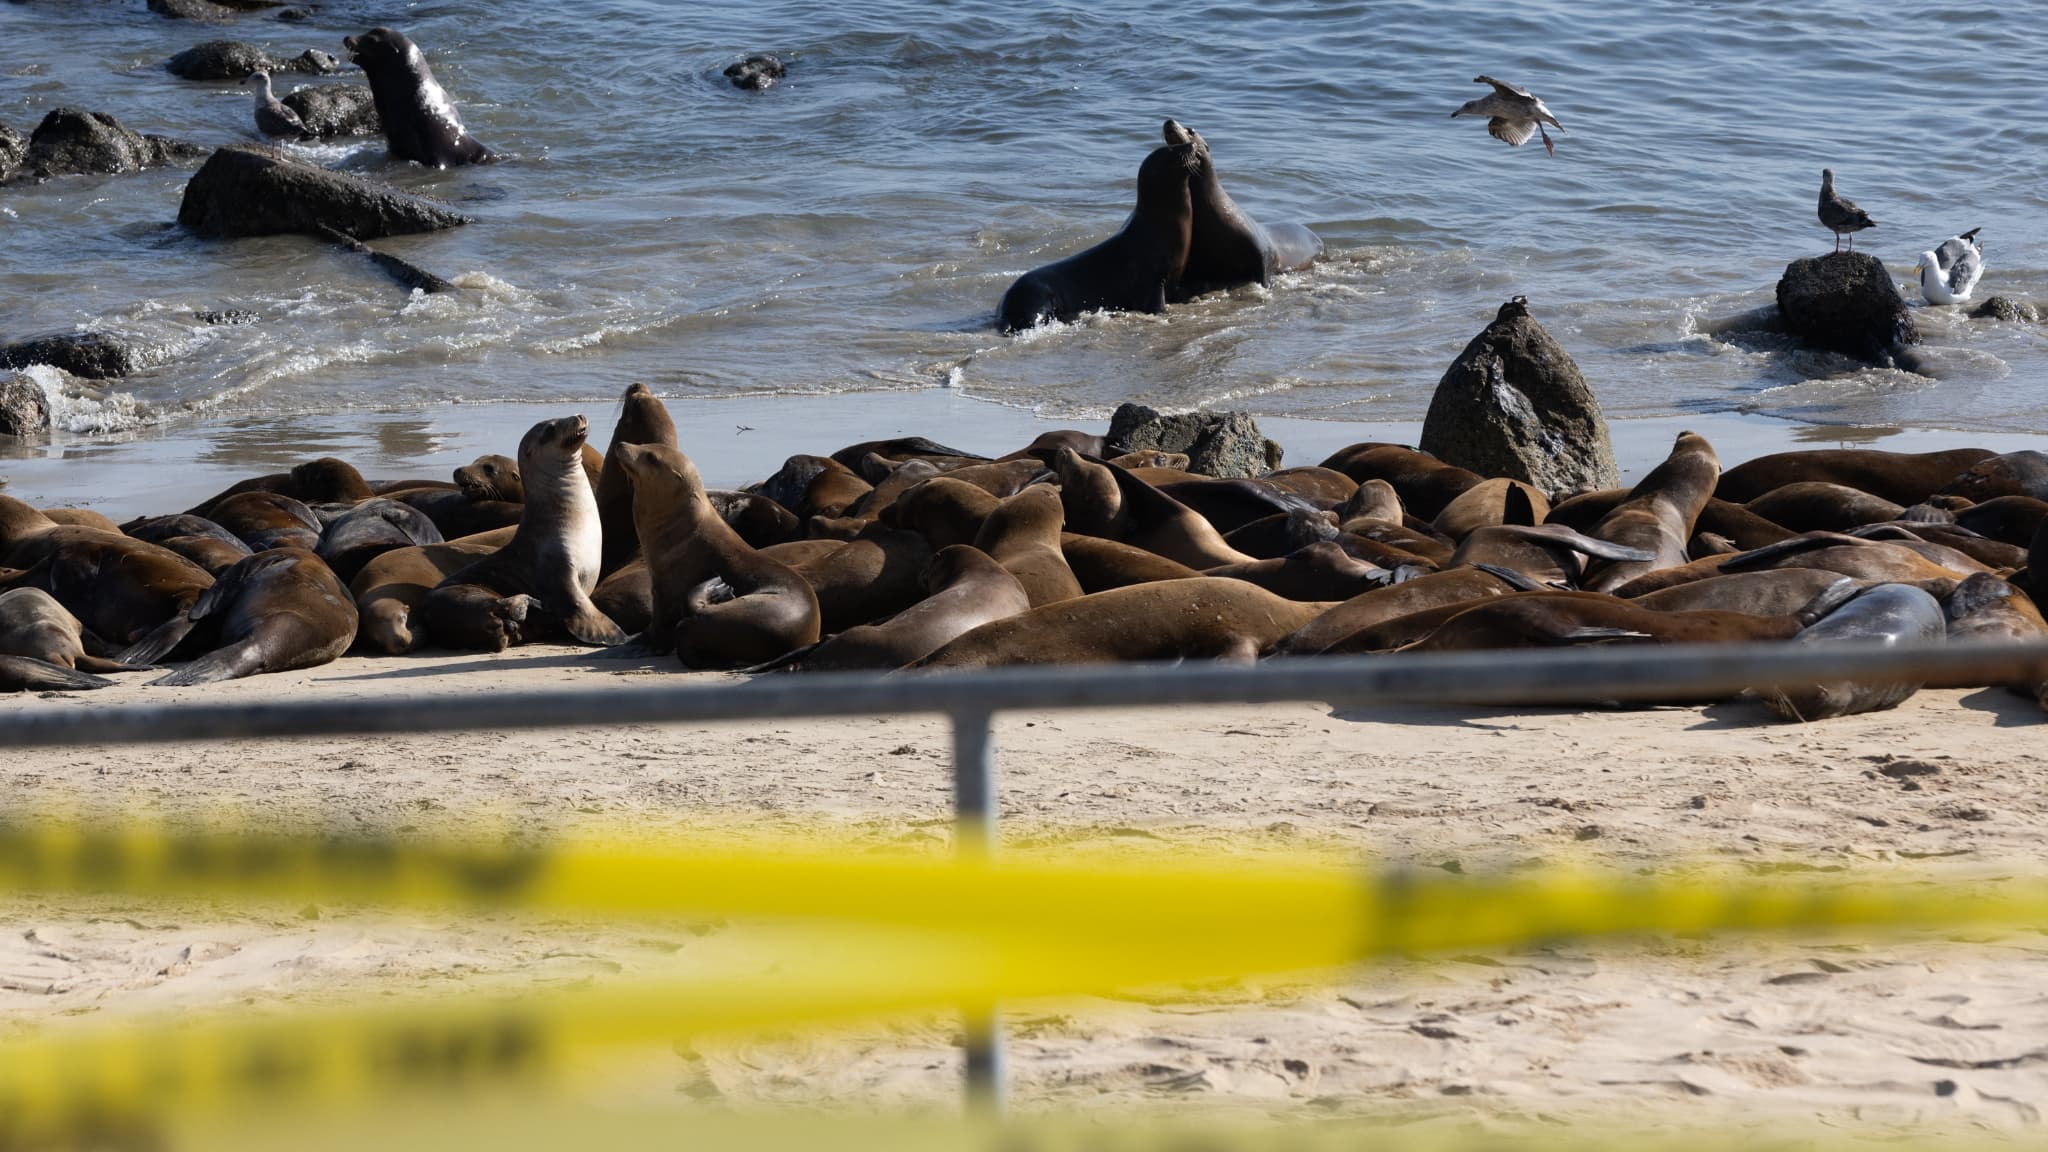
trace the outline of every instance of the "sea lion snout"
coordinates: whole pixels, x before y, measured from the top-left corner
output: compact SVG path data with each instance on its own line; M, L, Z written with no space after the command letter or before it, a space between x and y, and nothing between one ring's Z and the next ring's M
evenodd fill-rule
M1162 131L1165 142L1169 145L1179 145L1191 143L1193 138L1190 132L1176 120L1169 118L1164 123Z

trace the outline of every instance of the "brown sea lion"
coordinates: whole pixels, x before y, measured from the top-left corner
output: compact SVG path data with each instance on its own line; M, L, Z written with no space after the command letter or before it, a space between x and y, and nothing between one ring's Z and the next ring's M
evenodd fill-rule
M1171 469L1184 472L1189 470L1191 461L1187 454L1170 452L1154 449L1129 451L1119 456L1104 457L1108 461L1130 470L1149 468ZM1099 450L1092 454L1083 450L1083 454L1103 455Z
M1744 549L1759 548L1797 534L1749 511L1745 506L1715 497L1709 500L1695 523L1696 531L1713 533L1730 539ZM1629 497L1628 489L1610 489L1579 494L1554 506L1545 522L1567 526L1581 532L1591 532L1603 517Z
M1843 588L1832 594L1825 591L1799 611L1789 615L1765 616L1718 610L1658 611L1605 594L1580 592L1523 593L1496 599L1457 614L1405 651L1449 651L1556 647L1570 645L1625 642L1686 643L1732 643L1790 639L1853 591L1853 582L1842 581Z
M980 626L952 641L909 668L926 669L1206 659L1250 662L1331 605L1295 603L1242 581L1202 578L1136 584L1057 603Z
M524 511L524 504L505 501L474 501L460 491L450 488L411 488L392 491L384 497L411 506L431 519L445 539L452 540L518 525Z
M109 649L52 596L39 588L19 587L0 592L0 655L28 658L65 668L97 673L141 670L137 667L104 656Z
M1614 543L1650 551L1655 555L1649 560L1594 560L1580 584L1590 591L1609 592L1650 571L1688 564L1687 545L1695 531L1695 523L1712 493L1719 473L1718 459L1706 439L1690 432L1681 432L1666 460L1650 472L1631 491L1630 497L1605 516L1589 535Z
M218 621L218 646L169 675L150 682L152 686L186 686L316 666L330 662L348 649L356 634L358 619L355 603L330 568L311 551L289 545L263 550L228 569L186 613L192 622Z
M2048 623L2030 598L2007 581L1991 574L1976 574L1961 582L1942 603L1946 618L1946 640L1948 644L2040 642L2048 640ZM1925 686L1935 688L1985 687L1985 678L1967 674L1929 677ZM2048 682L2019 682L2003 686L2048 706Z
M492 501L524 503L524 489L516 461L503 455L490 454L479 457L470 464L454 469L453 479L456 489L473 502Z
M185 632L173 627L214 578L189 560L157 545L100 529L59 525L22 501L0 495L0 563L22 571L7 582L11 587L37 587L53 596L91 632L115 645L137 645L115 657L127 664L148 664L168 653ZM164 633L162 646L139 642L159 631Z
M1407 511L1424 519L1433 519L1454 499L1466 490L1483 482L1485 478L1465 469L1446 464L1432 456L1407 446L1378 443L1361 443L1339 450L1320 465L1340 472L1361 484L1374 479L1385 480L1394 488Z
M1469 567L1428 574L1360 594L1336 606L1283 639L1275 648L1275 655L1307 656L1322 653L1348 636L1394 619L1450 606L1469 605L1513 592L1541 590L1539 586L1510 570Z
M640 554L633 510L633 485L617 458L619 447L626 444L658 444L676 448L678 442L673 419L665 406L643 382L631 383L623 395L621 412L593 489L603 537L600 577L612 574Z
M1793 568L1719 575L1669 587L1632 598L1639 606L1658 611L1731 611L1763 616L1775 616L1795 612L1822 592L1849 578L1826 570Z
M215 539L240 550L241 555L248 555L252 551L240 537L208 519L188 514L137 518L119 526L120 531L135 538L154 543L161 543L172 538L190 536L201 536Z
M1845 485L1904 506L1923 502L1975 464L1994 455L1986 449L1961 449L1924 453L1902 453L1868 449L1814 449L1771 454L1749 460L1728 470L1717 483L1714 495L1725 500L1743 504L1787 483L1822 481Z
M375 557L351 580L350 591L359 611L358 647L395 656L412 651L424 640L413 619L414 610L445 578L509 543L517 528L508 527L442 544L393 550Z
M98 689L112 686L117 682L103 677L25 657L0 655L0 693L29 692L54 692Z
M943 445L920 436L865 441L846 446L831 454L831 459L849 468L855 468L861 460L871 455L879 456L890 461L900 461L918 457L933 458L948 458L973 462L990 462L988 457Z
M794 667L804 671L837 671L898 668L927 656L954 639L983 624L1017 615L1031 608L1027 592L1014 575L978 549L967 545L951 545L936 552L925 574L927 593L918 603L880 624L859 626L834 635L803 654Z
M846 509L845 517L873 521L880 512L904 492L922 481L941 475L940 469L924 459L912 459L899 462L880 461L880 457L870 457L879 462L885 471L877 470L870 490Z
M1966 557L1948 554L1943 561L1930 558L1926 553L1939 549L1937 555L1948 551L1919 541L1913 544L1870 540L1834 533L1808 533L1780 543L1730 557L1719 558L1718 573L1729 573L1791 567L1819 568L1873 583L1895 582L1912 583L1946 578L1960 580L1985 569Z
M814 592L818 607L821 632L828 634L882 619L912 606L922 594L922 578L933 552L922 536L876 523L867 526L844 546L792 568Z
M354 503L377 495L354 467L339 459L325 457L294 466L289 472L256 477L240 481L188 511L192 514L210 517L209 510L221 501L246 492L272 492L306 504L340 502Z
M1039 434L1025 447L1000 457L1001 462L1027 457L1035 458L1049 467L1056 451L1061 448L1069 448L1082 455L1099 458L1119 453L1109 450L1104 436L1073 430L1057 430Z
M651 570L644 557L637 557L617 570L602 578L591 594L593 604L624 631L631 635L637 635L645 631L653 620L653 584Z
M1199 477L1161 482L1153 478L1157 473L1151 469L1131 470L1125 472L1135 479L1151 484L1158 490L1198 513L1219 532L1226 535L1253 522L1300 509L1319 511L1319 506L1308 498L1258 480Z
M1603 560L1612 562L1645 561L1655 557L1648 549L1632 547L1585 535L1556 524L1525 526L1504 524L1476 527L1467 534L1445 566L1450 568L1485 564L1511 569L1542 585L1573 586L1580 584L1589 563Z
M844 465L830 458L796 454L788 458L780 469L767 480L749 489L768 496L803 520L820 515L838 517L871 490L872 486Z
M211 536L181 536L168 538L158 542L160 546L185 558L218 578L218 574L254 552L238 538L231 544Z
M1897 541L1912 546L1915 541L1947 549L1989 569L2010 571L2026 565L2028 552L2025 548L1989 539L1953 524L1896 521L1862 526L1851 530L1846 534L1868 539ZM1940 562L1946 562L1941 554L1923 553Z
M765 556L744 542L711 506L694 464L678 449L665 445L620 445L616 457L633 485L636 528L652 579L652 620L632 642L606 653L618 657L674 652L687 668L731 668L758 665L819 640L820 605L809 584L791 568Z
M249 491L226 497L212 505L206 517L240 538L254 551L286 546L311 550L317 547L323 530L319 518L306 504L291 497L267 491Z
M1052 487L1038 484L1001 501L985 519L973 545L1016 578L1025 591L1033 608L1083 595L1083 590L1060 550L1064 512L1060 493Z
M1799 633L1794 643L1892 646L1943 642L1948 622L1941 603L1923 589L1907 584L1891 583L1863 589L1856 597ZM1772 714L1784 720L1809 721L1893 708L1917 692L1921 684L1915 681L1876 684L1840 682L1781 687L1757 691L1756 696Z
M1222 539L1227 546L1259 561L1281 558L1314 544L1333 541L1341 534L1332 513L1306 508L1268 516L1244 525L1225 534Z
M535 605L579 643L601 646L623 643L625 635L588 600L596 585L601 554L601 528L583 454L588 432L588 420L580 415L539 422L522 437L518 460L526 492L523 517L508 545L448 577L419 606L416 613L436 644L493 650L533 636L536 623L527 617Z
M1901 505L1847 486L1823 481L1805 481L1780 486L1747 502L1747 510L1794 532L1821 531L1843 532L1859 526L1896 521L1904 510Z
M969 464L944 471L941 475L951 479L978 487L999 499L1013 495L1035 480L1048 475L1045 466L1034 459L1025 458L1018 460Z
M88 527L111 532L121 532L120 526L102 513L83 508L54 508L43 510L44 514L58 524L77 527Z
M1229 547L1211 524L1191 509L1117 467L1084 459L1070 450L1060 450L1055 461L1067 523L1075 531L1123 541L1198 569L1258 559ZM1116 507L1107 512L1098 498L1105 475L1116 492Z
M1530 526L1544 524L1551 507L1548 498L1531 484L1506 478L1497 478L1485 481L1460 493L1431 522L1434 529L1455 541L1461 541L1474 530L1483 527L1507 525Z
M841 539L819 538L792 541L757 549L761 555L793 568L822 558L843 548L850 541Z
M950 476L939 476L927 480L902 494L879 514L880 521L887 526L915 531L924 536L935 552L955 544L972 544L983 523L999 504L999 498L983 488Z
M2048 518L2048 502L2027 496L2004 496L1977 503L1953 513L1955 524L1989 538L2024 548L2029 546L2035 532Z
M2029 449L1989 457L1974 463L1937 490L1936 495L1960 497L1975 502L1983 502L2000 497L2018 495L2048 500L2048 454Z
M1373 479L1357 486L1352 496L1335 510L1341 528L1349 532L1351 521L1368 520L1400 525L1404 520L1404 509L1393 486L1384 480Z
M772 500L758 493L714 489L707 491L707 498L714 509L750 545L760 548L801 538L803 525L793 514Z
M1138 547L1102 538L1072 533L1061 533L1061 553L1084 591L1089 594L1137 584L1202 576L1201 572Z
M1393 583L1395 572L1354 558L1339 545L1328 541L1304 547L1284 557L1209 569L1202 574L1211 577L1244 580L1292 601L1339 604L1367 591Z

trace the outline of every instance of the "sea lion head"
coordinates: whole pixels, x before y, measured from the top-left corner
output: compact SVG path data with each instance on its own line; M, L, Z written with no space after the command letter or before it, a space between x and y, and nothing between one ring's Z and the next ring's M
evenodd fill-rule
M524 499L523 486L516 461L501 455L484 455L468 465L456 469L453 474L454 483L471 502L498 501L521 503Z
M693 462L677 448L658 444L629 444L617 446L618 458L634 485L635 491L666 494L683 499L703 499L708 503L703 482Z
M351 61L370 73L393 67L405 67L420 59L419 49L408 37L390 28L378 27L362 35L346 37L341 41Z
M588 437L588 421L582 414L538 422L523 436L518 453L518 464L524 482L535 476L560 472L566 467L582 468L581 451Z

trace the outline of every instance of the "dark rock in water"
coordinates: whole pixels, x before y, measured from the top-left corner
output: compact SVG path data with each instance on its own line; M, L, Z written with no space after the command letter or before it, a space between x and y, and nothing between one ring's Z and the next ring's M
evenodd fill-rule
M1133 403L1121 404L1112 416L1106 442L1113 447L1112 454L1153 449L1187 454L1190 460L1189 471L1218 478L1249 478L1262 476L1281 466L1282 446L1264 437L1250 415L1240 412L1198 412L1164 415L1149 407Z
M217 150L187 184L177 222L203 236L226 237L298 233L324 238L330 228L357 240L438 230L469 223L470 217L363 178L302 163L277 150L252 146L237 146Z
M160 136L140 134L128 129L109 115L61 107L50 112L33 132L18 171L8 178L12 181L42 180L70 174L130 172L205 155L205 148Z
M91 379L104 379L122 377L162 362L165 358L163 351L116 334L96 332L49 335L0 346L0 369L17 369L36 364L52 366L74 376Z
M2018 300L2001 296L1995 296L1987 299L1969 314L1973 319L1993 319L2008 322L2039 323L2040 315L2038 307L2030 301ZM0 159L0 165L4 165L4 159Z
M257 322L259 318L255 313L244 310L216 310L196 312L193 315L195 320L208 325L223 326L245 325Z
M1879 259L1866 253L1844 252L1797 260L1788 266L1776 289L1778 306L1786 331L1809 345L1879 364L1892 364L1900 349L1919 342L1918 332L1892 277Z
M0 124L0 182L6 181L20 165L27 151L27 142L16 131L4 124Z
M1610 437L1599 402L1569 355L1528 312L1526 299L1518 296L1503 305L1494 321L1463 350L1438 384L1426 416L1418 447L1445 462L1483 475L1524 481L1553 496L1620 485Z
M746 90L762 90L770 87L786 76L787 68L783 61L771 54L753 54L728 66L722 73L735 87Z
M212 22L221 22L232 18L237 14L235 9L207 0L147 0L147 6L150 11L167 17Z
M239 80L261 70L276 75L288 72L331 74L341 70L343 64L337 57L317 49L309 49L297 57L289 59L273 55L256 45L237 41L217 40L203 43L175 55L165 65L172 74L191 80Z
M0 382L0 435L17 436L31 435L47 431L51 426L51 416L47 397L38 383L27 375L16 373Z
M456 285L397 256L376 251L350 236L332 228L323 228L319 234L327 240L368 258L402 286L432 294L457 290Z
M275 14L277 19L283 21L300 22L310 19L313 14L311 10L301 7L282 8Z
M299 89L280 98L280 102L297 114L309 133L318 138L381 134L382 127L370 88L357 85L317 85Z

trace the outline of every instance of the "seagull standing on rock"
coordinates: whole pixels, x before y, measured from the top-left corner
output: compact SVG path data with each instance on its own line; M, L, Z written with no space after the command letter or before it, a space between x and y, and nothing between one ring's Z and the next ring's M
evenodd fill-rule
M245 80L245 84L260 84L255 103L255 121L259 130L267 137L291 139L300 139L308 134L306 127L296 112L281 103L273 94L270 75L267 71L256 71Z
M1836 252L1840 253L1842 236L1849 236L1849 250L1853 253L1853 233L1875 227L1878 223L1853 202L1838 195L1835 189L1833 169L1824 169L1818 203L1818 218L1823 225L1835 233L1837 242Z
M1554 145L1541 125L1546 124L1564 130L1561 124L1539 98L1523 89L1481 74L1473 82L1491 85L1495 93L1468 102L1451 114L1453 119L1462 116L1487 116L1489 134L1511 146L1520 146L1534 133L1540 133L1548 154L1554 156Z
M1916 270L1924 299L1931 305L1945 305L1969 301L1983 270L1983 247L1974 239L1981 229L1974 228L1944 242L1936 249L1921 253Z

